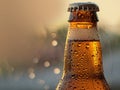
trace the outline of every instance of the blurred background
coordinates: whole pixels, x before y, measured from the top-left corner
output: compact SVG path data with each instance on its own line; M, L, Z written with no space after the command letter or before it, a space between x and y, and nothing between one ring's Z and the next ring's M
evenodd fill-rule
M0 0L0 90L55 90L56 86L58 82L61 77L63 65L63 55L66 36L68 24L67 19L68 21L69 14L67 10L69 3L76 2L78 1L74 0L20 0ZM112 90L120 90L120 36L120 32L119 28L120 24L120 13L119 6L120 0L88 0L98 4L100 8L100 12L98 12L99 21L98 26L100 36L102 45L103 53L103 64L106 78ZM77 0L83 2L87 0Z

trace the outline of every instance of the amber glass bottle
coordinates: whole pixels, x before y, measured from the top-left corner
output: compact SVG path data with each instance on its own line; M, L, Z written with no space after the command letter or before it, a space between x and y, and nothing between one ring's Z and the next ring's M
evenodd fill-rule
M64 58L64 68L62 78L59 83L56 89L57 90L110 90L110 89L104 77L102 63L102 57L101 46L99 38L97 29L97 25L98 19L96 13L99 9L97 5L89 2L90 3L74 3L69 6L68 10L70 13L69 24L69 28L67 36L65 49Z

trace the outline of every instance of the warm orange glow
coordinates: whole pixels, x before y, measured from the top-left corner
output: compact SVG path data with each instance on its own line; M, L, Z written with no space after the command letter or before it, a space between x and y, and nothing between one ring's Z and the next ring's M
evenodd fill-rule
M93 53L92 51L93 55L96 55L98 51L96 48L97 47L100 45L95 42L93 42L91 46L93 49ZM96 56L94 57L93 58L93 62L96 67L99 63L99 62L98 58L101 58Z
M89 22L72 22L70 23L70 27L71 29L78 28L88 28L88 29L93 27L94 26L93 23Z

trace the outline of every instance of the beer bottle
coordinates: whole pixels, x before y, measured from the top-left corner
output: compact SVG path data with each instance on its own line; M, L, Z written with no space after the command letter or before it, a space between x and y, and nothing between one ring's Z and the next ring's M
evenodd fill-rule
M68 10L70 13L69 24L69 28L66 41L64 57L64 67L62 77L56 89L57 90L110 90L110 89L106 81L103 73L102 60L102 56L100 40L98 35L97 26L98 19L96 13L98 10L99 12L99 8L96 4L89 2L87 3L74 3L70 4Z

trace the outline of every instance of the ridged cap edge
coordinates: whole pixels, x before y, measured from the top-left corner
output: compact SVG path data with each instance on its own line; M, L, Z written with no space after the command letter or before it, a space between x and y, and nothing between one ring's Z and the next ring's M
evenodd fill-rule
M90 2L84 3L86 2L80 3L82 2L78 3L73 3L69 5L68 12L73 12L82 10L83 11L93 11L98 12L99 11L99 7L95 4Z

